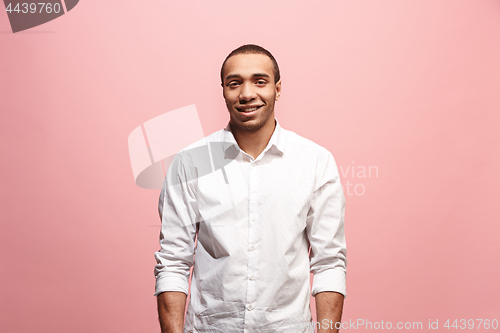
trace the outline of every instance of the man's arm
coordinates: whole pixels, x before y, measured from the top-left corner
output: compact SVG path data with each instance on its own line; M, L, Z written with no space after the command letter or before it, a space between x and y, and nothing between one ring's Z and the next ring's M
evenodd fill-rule
M184 315L186 303L186 294L182 292L163 292L157 296L158 311L158 315L162 333L183 333Z
M335 292L321 292L315 295L317 320L320 324L319 326L318 333L337 333L339 330L335 328L337 322L341 323L341 319L343 307L344 297L342 294ZM337 324L337 327L340 327L340 324Z
M336 164L333 156L329 153L318 160L316 173L317 177L310 209L308 213L306 231L311 248L310 255L311 271L314 275L312 293L316 300L317 320L319 328L318 332L324 333L339 332L335 327L335 323L340 322L346 290L346 246L344 228L344 221L345 201Z
M156 279L155 296L157 296L158 310L158 316L162 333L183 333L184 317L186 305L186 300L189 288L189 280L190 270L194 262L195 242L198 216L194 203L196 199L195 194L190 186L191 175L187 174L179 156L176 156L170 167L161 192L158 207L162 225L160 232L160 250L155 253L157 264L154 271Z

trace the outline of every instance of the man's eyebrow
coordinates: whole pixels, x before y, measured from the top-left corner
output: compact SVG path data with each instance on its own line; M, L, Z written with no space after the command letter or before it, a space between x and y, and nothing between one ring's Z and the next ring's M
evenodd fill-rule
M265 73L256 73L251 76L253 77L263 77L270 78L270 75L269 75ZM241 78L241 75L237 74L231 74L226 77L226 80L228 80L236 78Z
M257 73L253 74L253 77L265 77L269 78L270 76L268 74L262 73Z
M232 75L228 75L226 78L226 80L229 80L235 78L240 78L242 77L238 74L230 74Z

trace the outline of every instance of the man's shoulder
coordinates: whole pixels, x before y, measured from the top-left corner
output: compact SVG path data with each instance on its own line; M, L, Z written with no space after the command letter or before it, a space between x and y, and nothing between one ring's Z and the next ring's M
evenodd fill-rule
M207 145L207 143L212 142L223 142L224 138L224 133L225 129L221 129L197 141L190 144L182 149L181 152L184 152L198 147Z
M331 153L328 149L313 141L300 135L293 131L284 129L282 128L285 138L287 146L287 149L291 149L302 152L307 152L310 156L311 154L321 156L327 155L331 155Z
M181 168L188 173L188 179L196 179L199 172L205 172L212 167L212 159L215 158L214 163L220 162L217 158L221 156L215 155L218 151L212 151L215 147L211 145L215 142L220 143L224 143L224 130L219 130L182 148L173 158L169 165L169 173L172 172L176 174ZM227 143L221 147L228 147ZM212 153L209 152L210 149Z

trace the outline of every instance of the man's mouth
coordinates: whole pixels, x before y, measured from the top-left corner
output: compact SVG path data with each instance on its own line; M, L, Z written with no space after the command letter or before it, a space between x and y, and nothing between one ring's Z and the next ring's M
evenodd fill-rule
M262 105L258 106L246 107L239 107L235 108L240 112L247 113L253 112L262 107Z

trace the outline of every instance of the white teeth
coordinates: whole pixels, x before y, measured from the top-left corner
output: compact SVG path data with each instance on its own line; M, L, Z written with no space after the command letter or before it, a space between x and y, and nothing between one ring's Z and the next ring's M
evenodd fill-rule
M253 107L253 108L244 109L243 112L250 112L254 111L258 109L257 107Z

